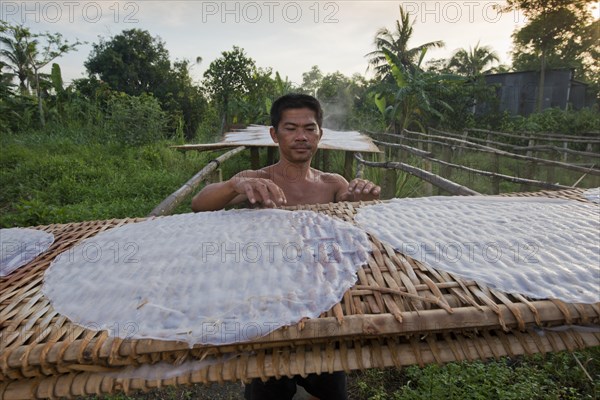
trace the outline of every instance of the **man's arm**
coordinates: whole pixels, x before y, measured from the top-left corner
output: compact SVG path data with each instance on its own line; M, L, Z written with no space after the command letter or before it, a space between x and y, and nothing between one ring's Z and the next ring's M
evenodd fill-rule
M274 183L270 180L262 177L264 174L260 171L255 171L250 170L240 172L227 181L208 185L195 195L192 201L192 210L195 212L220 210L229 205L233 205L238 204L246 200L253 204L260 203L268 207L285 204L286 200L283 191Z

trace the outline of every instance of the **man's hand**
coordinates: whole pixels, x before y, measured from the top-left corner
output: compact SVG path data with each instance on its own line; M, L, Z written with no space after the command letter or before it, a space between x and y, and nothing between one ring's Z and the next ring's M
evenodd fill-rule
M339 201L367 201L379 199L381 188L370 181L362 179L356 178L349 183L348 186L347 192L346 192L340 196Z
M283 190L271 180L262 178L253 178L235 177L230 180L234 190L241 195L245 195L250 203L253 204L259 203L267 207L274 207L284 205L287 203Z

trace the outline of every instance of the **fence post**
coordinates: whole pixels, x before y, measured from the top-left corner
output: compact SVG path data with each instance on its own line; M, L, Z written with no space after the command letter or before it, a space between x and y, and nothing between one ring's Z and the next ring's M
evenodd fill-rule
M397 171L394 169L383 169L383 178L381 184L381 199L386 199L395 198L396 194ZM384 158L386 158L385 153L380 153L379 156L380 162L388 161Z
M353 179L353 170L354 152L350 151L345 151L344 172L344 177L349 181Z
M491 146L490 141L491 143L492 137L493 137L491 132L489 132L486 137L486 146L490 147Z
M425 196L433 196L433 185L429 182L423 180L423 190ZM422 168L426 171L432 173L432 162L424 158L422 160ZM427 140L426 151L431 153L432 147L431 139L428 136ZM419 148L423 151L423 142L419 142Z
M492 159L492 172L496 174L498 174L500 169L500 161L498 153L494 153ZM499 194L500 192L500 178L496 176L493 176L491 182L492 180L492 194Z
M328 172L330 171L330 150L327 150L323 149L322 152L322 170Z
M260 167L260 161L259 148L257 147L250 147L251 168L254 170L258 170Z
M452 162L452 149L450 145L441 145L441 155L440 157L442 161L448 162ZM441 164L439 168L440 168L439 173L442 177L451 181L452 169L450 166ZM437 194L442 194L443 190L438 187L437 190Z
M271 165L275 163L275 155L276 147L270 147L267 147L267 165Z
M548 165L545 167L546 171L546 181L552 183L554 183L556 178L555 167L554 165ZM551 161L552 160L556 160L560 158L560 154L557 152L552 152L550 156Z
M531 138L528 143L528 147L534 147L535 145L535 139ZM528 157L532 157L534 153L532 150L527 150L526 155Z
M568 153L565 151L562 156L562 161L566 163L568 159ZM568 142L566 141L564 142L563 143L563 149L567 150L568 148Z
M469 132L466 128L463 132L462 139L464 141L466 141L468 136ZM459 157L462 156L463 150L462 146L461 148L458 149L458 155Z

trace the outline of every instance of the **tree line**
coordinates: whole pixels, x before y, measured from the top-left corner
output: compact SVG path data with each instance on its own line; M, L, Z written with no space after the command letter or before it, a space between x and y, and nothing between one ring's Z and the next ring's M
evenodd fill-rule
M400 6L398 19L392 28L382 27L374 35L374 50L365 55L373 75L371 79L359 74L348 77L339 72L323 73L317 65L303 74L301 84L297 86L269 67L261 67L241 48L235 46L210 63L200 83L194 83L189 70L203 59L171 61L166 43L146 30L130 29L92 44L92 50L84 64L88 77L75 80L65 88L57 60L65 53L76 50L82 43L70 42L57 33L36 34L28 28L0 21L0 68L0 129L8 133L41 128L49 122L57 124L76 123L106 126L116 138L132 144L155 140L166 135L183 140L211 140L226 129L251 123L268 124L270 104L276 97L291 91L310 93L321 100L327 112L326 126L339 129L361 129L396 132L406 129L424 131L429 127L460 129L467 127L497 128L505 115L491 111L479 116L472 112L476 104L494 104L495 89L485 84L484 75L495 72L540 70L540 90L543 90L544 72L547 68L573 68L577 79L587 82L597 98L600 85L600 24L593 18L589 6L595 2L580 0L509 0L501 11L522 10L528 22L513 33L512 66L499 65L499 57L490 47L478 43L458 50L449 58L423 62L429 50L445 46L442 40L411 47L415 20ZM52 67L49 75L40 71L50 63Z

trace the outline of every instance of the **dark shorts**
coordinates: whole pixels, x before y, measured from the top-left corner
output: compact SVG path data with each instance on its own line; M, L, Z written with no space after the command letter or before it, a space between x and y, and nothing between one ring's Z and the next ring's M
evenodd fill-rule
M298 375L291 378L283 377L280 379L271 378L264 383L259 379L253 379L252 382L245 387L245 400L291 400L296 392L296 385L300 385L310 394L322 400L347 400L347 380L345 372L333 372L335 373L310 374L305 378Z

